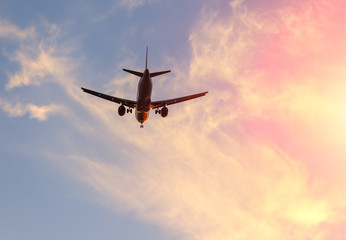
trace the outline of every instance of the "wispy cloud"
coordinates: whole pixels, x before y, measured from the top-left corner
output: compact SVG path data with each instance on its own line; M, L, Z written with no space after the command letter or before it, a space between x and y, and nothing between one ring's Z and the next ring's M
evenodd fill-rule
M16 50L12 52L5 52L5 56L12 62L18 63L20 70L14 73L8 72L8 82L6 85L7 92L2 95L6 96L15 95L12 91L16 88L30 86L39 86L42 84L52 83L62 86L68 95L75 96L77 99L79 95L73 93L77 87L72 84L75 80L72 70L78 65L78 60L74 59L70 56L70 52L71 48L66 46L61 45L57 48L57 42L60 35L60 29L54 24L50 24L43 19L40 26L33 27L29 27L28 30L21 30L13 24L6 23L1 25L9 26L16 33L14 35L19 36L16 42L17 46ZM28 103L31 100L20 100L15 104L10 104L3 96L1 108L12 117L19 117L29 113L30 118L35 118L41 120L46 120L49 115L58 114L63 114L67 112L68 107L63 107L61 103L57 104L43 105L39 106L34 104ZM11 32L6 35L2 37L11 36ZM46 99L42 99L42 102L47 102Z
M149 4L154 2L158 2L161 0L127 0L116 0L115 3L115 4L119 6L126 7L130 10L143 5L145 4Z
M24 105L20 103L12 104L2 99L0 99L0 108L5 112L11 117L20 117L29 114L29 117L40 121L44 121L47 120L48 116L51 115L59 114L63 114L65 111L64 107L54 104L42 106L38 106L30 103Z
M162 0L114 0L112 4L108 9L107 11L102 14L98 16L93 18L93 21L97 22L102 21L116 14L125 9L131 13L133 10L148 4L157 3L155 2L159 2Z
M7 53L7 54L11 61L18 62L22 70L14 74L9 74L9 81L5 88L9 90L16 87L32 85L39 85L43 83L53 82L58 83L65 80L66 75L70 75L72 68L78 63L74 60L73 64L69 54L69 49L59 45L59 50L58 52L56 42L59 36L60 30L55 24L50 24L44 21L43 22L41 28L43 29L42 33L37 33L35 39L29 39L29 41L21 42L18 49L13 53Z
M335 226L344 226L345 194L342 185L345 179L345 135L344 107L346 102L343 93L345 89L342 51L345 47L341 43L346 40L340 23L345 21L341 1L296 3L287 7L266 12L251 11L245 7L246 1L234 1L229 7L227 17L221 17L215 9L206 8L202 11L200 20L193 28L190 37L192 53L189 72L184 82L186 87L197 86L210 92L205 98L182 105L164 120L152 117L143 132L133 126L133 120L115 124L110 112L115 112L116 107L88 96L81 95L78 82L70 69L71 57L59 53L54 42L49 41L32 55L18 51L11 57L21 65L20 72L10 75L9 89L27 85L37 85L52 81L59 84L64 90L67 97L88 113L87 123L82 117L69 116L69 124L86 125L78 130L104 147L105 152L85 146L91 154L87 156L76 150L64 154L56 153L67 171L98 193L95 198L108 207L117 211L133 211L141 219L159 225L184 239L338 239L344 231L337 231ZM10 114L19 116L31 111L41 112L24 104L12 105L2 101L2 108ZM176 81L166 84L171 89L176 89ZM334 26L333 34L327 34L330 28L322 26ZM318 39L309 46L307 40ZM339 43L332 47L328 43ZM318 9L317 14L310 14Z
M132 146L131 153L121 153L119 158L128 159L125 165L106 163L100 159L76 155L65 157L76 161L74 175L100 193L99 201L116 210L125 209L136 212L139 217L173 231L185 239L326 239L341 236L332 227L343 223L344 217L338 211L346 208L343 200L346 196L342 186L345 164L341 159L345 159L346 155L343 147L345 126L343 109L345 102L340 89L344 89L341 56L332 56L322 49L326 42L333 42L340 35L324 38L327 28L323 27L327 21L339 34L344 28L339 24L344 17L338 10L343 3L335 0L327 4L323 1L302 3L266 12L249 11L242 1L237 1L229 7L230 15L222 19L215 11L205 8L190 37L192 56L188 84L201 86L211 91L204 100L182 105L181 113L175 112L168 121L177 127L168 128L166 123L152 118L155 128L147 127L150 132L150 139L131 128L122 129L102 118L110 134L121 138ZM318 40L310 45L305 42L306 38ZM319 61L316 57L321 54L328 57ZM324 76L329 76L329 81L332 85L326 84ZM335 61L332 65L328 64L327 59ZM326 139L326 132L333 133ZM317 6L317 14L311 14ZM115 154L112 149L108 151L110 155ZM340 18L334 19L336 12Z
M6 86L7 90L17 87L31 85L39 85L44 82L54 82L61 80L63 75L70 70L67 58L54 56L54 48L47 49L40 43L36 52L32 55L24 50L25 51L17 51L11 60L19 63L22 68L20 72L10 75L8 84Z
M29 38L33 38L35 35L35 29L34 27L30 27L26 29L22 29L6 21L2 20L0 20L0 38L7 38L17 40L23 40Z

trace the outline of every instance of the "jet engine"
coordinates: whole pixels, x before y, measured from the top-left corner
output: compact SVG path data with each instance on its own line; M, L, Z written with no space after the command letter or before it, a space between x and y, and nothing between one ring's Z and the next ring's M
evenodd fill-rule
M120 116L124 116L125 114L126 109L125 108L123 105L120 105L118 109L118 113Z
M163 118L167 117L168 113L168 108L167 107L163 107L161 110L161 115Z

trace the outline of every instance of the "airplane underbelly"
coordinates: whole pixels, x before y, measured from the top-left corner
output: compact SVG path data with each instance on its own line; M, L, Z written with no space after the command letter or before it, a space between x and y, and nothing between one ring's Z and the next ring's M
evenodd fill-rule
M148 101L144 102L138 101L138 103L136 108L138 112L149 112L150 110L150 98Z
M144 123L147 119L149 114L149 112L141 111L137 111L136 109L136 118L140 123Z

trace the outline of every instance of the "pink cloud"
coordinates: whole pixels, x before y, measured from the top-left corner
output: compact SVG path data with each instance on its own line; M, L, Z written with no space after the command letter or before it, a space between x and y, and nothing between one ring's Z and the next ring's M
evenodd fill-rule
M259 106L262 110L260 115L249 120L247 127L251 133L275 143L295 156L308 160L310 156L303 153L310 152L311 158L325 160L326 155L334 153L333 145L337 144L333 139L345 131L343 108L345 107L345 99L342 92L346 90L344 82L342 78L346 76L346 72L335 70L341 69L345 62L343 54L346 50L346 46L340 45L340 41L346 41L346 35L340 22L346 21L344 3L340 1L332 1L328 3L314 2L284 11L278 24L278 33L273 35L264 41L259 46L265 50L259 51L255 58L255 64L253 70L261 72L261 77L256 79L255 85L262 89L256 93L265 106ZM323 147L328 154L322 154L319 147ZM346 156L335 156L342 159ZM332 140L331 147L327 145Z
M343 19L343 1L290 2L275 9L261 11L245 8L246 1L236 1L227 8L229 15L225 17L207 7L202 11L200 20L193 28L190 36L191 50L191 60L188 74L184 75L184 86L188 88L192 86L209 90L208 96L199 101L181 106L183 111L177 111L164 121L152 117L146 128L151 137L130 126L119 127L109 115L114 106L109 104L104 107L80 98L84 105L98 121L91 129L103 126L93 133L112 148L115 142L128 143L132 151L124 153L128 158L119 165L101 161L78 155L66 157L66 169L94 189L102 203L116 210L133 211L141 219L158 225L175 233L183 239L336 239L344 234L345 225L346 194L344 190L345 174L346 99L344 95L346 88L342 39L343 26L337 22ZM176 79L166 85L170 90L180 86Z
M213 81L217 93L210 102L220 110L213 113L212 122L227 135L245 142L249 141L256 145L268 147L281 153L276 160L280 162L287 157L299 164L299 169L307 174L302 179L301 191L310 193L308 203L313 204L325 200L326 212L321 218L313 214L309 216L316 219L313 235L325 240L324 234L331 236L334 229L318 228L318 224L325 221L335 225L342 224L343 220L335 220L332 216L345 207L343 201L346 197L343 185L345 181L346 153L346 116L345 112L346 70L344 71L346 46L342 43L346 42L345 28L341 23L346 21L345 1L310 1L299 2L262 12L251 12L242 4L234 6L232 16L221 20L212 14L205 18L199 31L194 33L191 38L195 60L191 72L194 77ZM254 160L265 165L266 154L254 156ZM302 215L297 215L303 221L298 224L296 229L292 226L292 231L296 231L308 220ZM274 181L283 181L273 175L268 178ZM215 137L221 146L227 143ZM229 146L233 151L224 150L231 155L236 150ZM292 216L285 216L286 221L290 222ZM295 179L288 174L292 185ZM250 159L242 160L242 165ZM250 145L249 153L254 151ZM266 167L273 168L269 162ZM227 120L225 116L234 116ZM197 69L203 69L202 74ZM288 188L293 187L288 183Z

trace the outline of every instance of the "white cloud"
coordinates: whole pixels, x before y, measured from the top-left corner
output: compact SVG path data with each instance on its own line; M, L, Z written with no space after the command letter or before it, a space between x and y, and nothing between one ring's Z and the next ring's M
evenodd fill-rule
M67 58L63 57L54 56L55 50L53 45L49 49L45 49L44 45L40 44L37 51L33 55L24 50L18 50L12 58L11 60L18 62L21 66L21 71L17 73L10 75L8 84L6 85L6 89L9 90L15 87L25 86L30 85L39 85L44 82L57 82L61 81L68 71L70 71L70 66Z
M61 44L58 47L57 42L60 35L60 29L54 24L50 24L42 19L41 25L35 28L31 27L24 31L12 24L6 23L5 26L11 26L12 32L19 36L17 41L18 47L14 52L8 52L4 55L11 61L19 64L19 71L12 73L7 72L8 78L8 82L6 85L7 92L3 95L14 95L14 89L26 86L38 86L45 83L53 83L62 86L61 89L74 98L78 99L80 90L77 86L73 84L75 78L72 70L78 65L79 61L71 57L70 54L73 47ZM22 116L28 113L30 118L34 118L42 121L47 119L49 115L56 114L64 114L68 111L68 107L63 107L61 104L39 105L32 104L19 99L17 104L11 104L2 98L1 103L2 109L12 117L17 117Z
M131 0L125 1L127 0L121 0L119 4L121 5L119 6L125 6L129 8L130 9L143 5L145 1L143 0Z
M125 8L130 12L135 9L140 7L146 4L150 4L161 1L159 0L114 0L112 6L105 12L103 14L93 18L93 21L97 22L102 21L117 13ZM130 32L134 31L132 30L134 29L130 29Z
M9 74L9 81L5 88L8 90L22 86L35 85L39 85L43 83L53 82L58 83L66 83L67 81L71 81L71 71L78 63L75 59L74 61L69 57L70 51L69 47L57 46L56 42L59 38L60 30L55 24L50 24L44 21L43 20L41 32L36 34L36 38L23 42L23 41L19 43L19 48L13 53L7 53L7 55L11 61L18 62L21 68L19 72L13 74Z
M9 22L2 20L0 20L0 38L6 38L18 40L24 40L29 38L31 39L35 37L35 29L34 27L30 27L26 29L21 29L14 25L9 23Z
M160 1L161 0L116 0L116 4L118 4L120 6L126 7L130 10L143 5L146 4L148 4Z
M40 121L44 121L48 119L48 116L58 114L64 114L65 110L63 106L61 106L54 104L42 106L38 106L30 103L25 105L24 105L20 103L12 104L6 101L7 100L0 99L0 108L5 112L11 117L20 117L26 115L24 114L29 114L29 117Z

